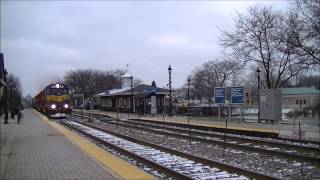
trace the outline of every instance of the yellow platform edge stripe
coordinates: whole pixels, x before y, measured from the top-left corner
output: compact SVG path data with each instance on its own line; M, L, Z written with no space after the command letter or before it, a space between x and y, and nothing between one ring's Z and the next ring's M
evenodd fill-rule
M138 168L134 166L128 162L117 157L98 146L84 138L66 128L59 124L53 121L51 121L45 116L34 110L40 117L43 120L49 124L55 129L59 132L63 134L71 143L79 147L86 154L108 172L118 179L133 180L153 180L157 178Z

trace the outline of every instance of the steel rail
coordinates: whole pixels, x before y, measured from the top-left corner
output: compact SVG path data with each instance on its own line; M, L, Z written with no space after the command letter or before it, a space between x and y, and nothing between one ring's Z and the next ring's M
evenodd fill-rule
M245 169L227 164L221 162L210 160L194 155L189 154L176 150L175 150L160 146L156 144L140 140L127 136L121 134L106 130L106 129L99 127L97 127L89 123L82 122L74 120L76 122L95 129L105 132L123 139L143 145L151 147L166 152L180 156L185 157L191 160L210 166L216 167L225 170L229 172L240 174L248 177L254 179L279 179L279 178L264 174Z
M140 162L142 162L147 165L154 168L159 171L169 176L173 177L177 179L182 179L191 180L192 178L188 176L182 174L173 170L163 166L155 162L151 161L136 154L128 151L112 144L102 140L88 133L84 132L77 128L76 128L69 124L62 121L61 123L71 129L75 130L80 133L99 143L107 146L115 150Z
M302 160L313 163L317 165L319 164L320 160L320 158L316 157L301 155L300 154L284 152L280 151L270 150L262 148L256 147L247 146L239 144L235 144L228 142L226 142L226 146L233 148L243 149L244 150L258 152L273 155L277 155L291 159ZM180 138L186 139L190 139L194 141L198 141L203 142L214 144L224 145L224 142L211 139L207 139L198 137L191 136L168 132L160 131L147 128L143 127L139 127L125 124L122 124L122 123L118 125L120 125L124 127L127 127L150 132L159 134L163 134L167 136L179 137ZM107 122L109 123L116 124L115 122Z
M241 137L227 136L227 139L233 141L244 141L252 143L269 145L274 146L279 146L287 148L292 148L296 150L300 150L300 148L307 151L316 152L318 151L320 154L320 148L317 148L305 146L300 147L300 145L290 144L272 141L268 141L256 139L252 139L246 138ZM205 132L193 131L192 130L192 134L209 137L214 137L223 138L224 136L225 135L214 134ZM121 121L123 122L130 123L138 125L148 126L154 128L162 128L162 126L160 125L148 124L141 122L133 121L127 120L129 121ZM167 130L175 131L184 133L188 133L188 130L176 128L174 127L166 127Z
M269 141L262 140L256 139L252 139L240 137L228 136L227 137L228 140L241 141L245 141L253 143L267 144L270 145L283 146L283 147L300 149L301 148L300 145L289 144L285 143ZM204 132L200 132L196 130L198 129L193 129L197 131L192 131L193 134L202 135L200 136L217 137L222 138L225 136L223 135L215 134ZM146 125L150 127L157 128L162 128L162 126L160 125L148 124L141 122L135 121L131 121L131 119L130 119L126 121L121 121L124 122L140 125ZM187 134L188 130L176 128L174 127L168 127L167 125L166 129L169 130L182 132ZM306 146L301 147L306 150L315 151L320 150L319 148L315 148Z
M122 123L111 122L107 122L109 123L121 125L121 126L126 127L137 129L159 134L163 134L169 136L177 137L185 139L190 139L196 141L205 142L209 143L222 145L226 145L230 147L233 148L237 148L245 150L263 153L273 155L277 155L291 159L290 158L298 160L304 160L304 161L313 163L317 165L320 161L320 158L316 157L302 155L300 154L284 152L280 151L270 150L262 148L256 147L247 146L239 144L235 144L228 142L226 142L226 144L222 141L220 141L191 136L174 133L167 132L155 130L143 127L139 127L131 125L123 124L124 120Z
M242 135L258 137L265 138L271 138L273 139L286 141L300 143L300 141L300 140L291 139L285 138L280 138L278 133L264 132L263 132L248 130L229 129L231 128L227 129L227 133L231 134ZM154 124L158 124L163 125L180 127L189 128L188 124L179 123L171 122L166 122L154 120L139 119L131 118L130 120L138 122L146 122ZM190 125L191 128L194 129L206 131L213 131L223 133L225 132L225 128L210 127L206 126L194 125ZM304 143L311 143L315 144L320 145L320 142L307 140L302 140L301 142ZM110 118L115 118L108 115L99 113L93 113L100 116L104 116ZM75 111L73 111L77 113L79 112Z

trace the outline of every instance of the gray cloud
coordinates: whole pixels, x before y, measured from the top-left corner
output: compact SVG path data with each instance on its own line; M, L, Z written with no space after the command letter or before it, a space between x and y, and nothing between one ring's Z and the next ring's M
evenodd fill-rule
M170 63L173 69L173 86L177 88L184 84L185 80L194 68L219 55L221 49L218 44L220 33L217 27L226 28L233 23L235 11L244 12L247 7L257 3L253 1L244 2L238 1L184 2L168 1L146 2L135 1L117 2L97 1L93 2L85 1L67 1L39 2L35 1L25 2L18 1L14 2L1 1L1 50L4 54L8 71L13 73L20 77L24 93L34 95L49 82L61 78L66 71L81 68L95 68L105 70L117 68L125 68L126 64L130 64L132 73L146 83L150 83L154 79L159 86L165 86L168 80L167 69ZM288 3L284 1L277 2L273 1L261 2L276 6L282 9L288 9Z

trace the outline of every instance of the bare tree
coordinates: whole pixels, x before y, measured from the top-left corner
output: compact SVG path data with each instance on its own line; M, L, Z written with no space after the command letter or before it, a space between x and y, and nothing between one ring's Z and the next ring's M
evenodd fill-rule
M295 18L296 23L291 27L295 33L295 39L294 44L297 48L297 54L305 58L305 61L311 65L320 66L320 0L295 0L295 7L291 13Z
M7 79L7 99L10 105L9 108L15 109L16 108L21 105L22 101L22 89L19 77L18 77L13 74L8 74ZM5 104L5 100L4 97L3 99L4 95L1 100L1 106Z
M217 59L214 61L210 61L204 64L203 66L210 78L214 81L217 86L221 87L225 85L226 81L231 79L232 77L232 75L236 75L240 72L241 68L237 62L236 61L228 60L221 60Z
M86 91L85 90L89 80L87 72L85 70L81 70L79 69L77 70L72 70L67 72L64 76L64 82L68 85L72 92L73 91L78 93L82 93L86 95Z
M88 69L77 69L79 70L70 71L65 74L64 79L66 84L68 84L72 91L81 93L85 94L85 97L91 97L95 94L107 90L115 88L120 87L120 80L121 74L125 74L120 70L112 71L104 71Z
M299 87L314 87L320 90L320 75L304 75L302 76L298 79L298 80L297 84L294 86Z
M263 7L256 6L248 8L248 14L246 15L239 14L235 25L235 29L231 31L222 31L223 35L221 39L221 44L224 46L225 50L238 60L238 63L245 64L254 61L262 70L262 74L265 78L266 88L270 89L273 88L278 88L283 86L293 77L299 74L308 68L308 65L304 64L301 57L300 58L294 54L295 48L292 44L294 37L294 32L290 30L289 26L290 26L292 22L289 16L286 16L282 13L274 10L270 7Z
M202 66L202 68L196 68L191 76L191 87L195 87L193 88L191 88L192 95L193 93L195 97L200 99L200 98L204 97L209 100L213 95L213 90L216 85L216 82L212 80L209 76L211 75L205 71Z
M235 61L225 59L222 57L223 58L218 58L213 61L209 61L203 64L201 68L197 68L193 73L191 77L191 83L192 87L196 87L191 90L194 95L199 98L204 97L206 97L209 103L214 94L214 87L220 87L224 86L227 81L231 79L233 75L235 75L240 72L241 66ZM218 60L221 59L223 60Z

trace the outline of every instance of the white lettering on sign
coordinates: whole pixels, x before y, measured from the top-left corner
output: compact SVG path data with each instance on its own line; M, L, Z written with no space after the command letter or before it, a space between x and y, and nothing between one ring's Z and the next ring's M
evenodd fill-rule
M243 94L243 87L232 87L231 90L231 96L235 97L236 96L241 96L242 98Z
M216 88L216 92L215 90L216 94L215 97L225 97L225 89L223 88Z

